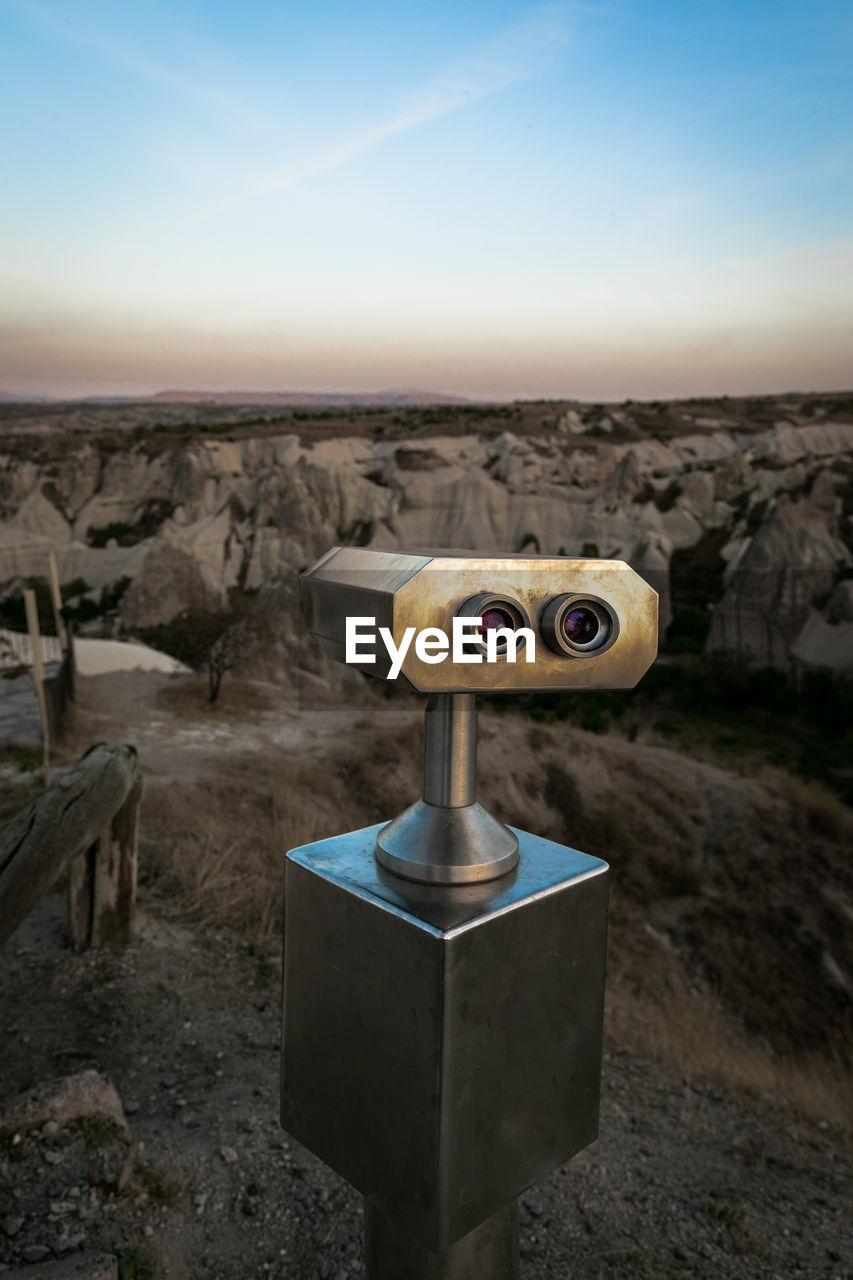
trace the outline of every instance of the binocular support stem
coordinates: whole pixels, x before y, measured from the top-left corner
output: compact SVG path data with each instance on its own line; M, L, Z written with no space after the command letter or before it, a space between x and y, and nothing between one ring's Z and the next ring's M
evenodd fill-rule
M473 693L436 694L430 698L425 715L423 800L434 806L457 808L473 804L476 799L477 742L477 719L476 698Z
M475 695L471 693L437 694L430 699L425 715L423 797L383 828L377 837L375 855L381 867L404 879L432 885L458 886L491 881L512 871L519 863L518 838L476 801L477 715Z

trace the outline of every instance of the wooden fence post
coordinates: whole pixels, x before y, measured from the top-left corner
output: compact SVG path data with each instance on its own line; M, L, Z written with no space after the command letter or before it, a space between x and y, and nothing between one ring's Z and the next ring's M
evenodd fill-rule
M63 604L61 594L55 557L52 550L49 554L49 565L50 587L57 635L63 652L67 649L68 643L67 629L62 613Z
M49 721L44 686L44 678L42 661L41 642L35 593L32 589L24 589L23 593L31 648L32 670L39 710L43 740L43 759L45 784L50 786L50 738Z
M83 865L73 869L69 927L76 945L120 944L131 939L136 877L136 835L142 782L134 747L99 744L23 809L14 814L0 831L0 945L9 937L74 858Z
M137 877L137 831L142 787L141 778L137 778L123 805L102 829L94 843L71 862L68 887L68 922L71 944L77 948L127 945L132 941Z

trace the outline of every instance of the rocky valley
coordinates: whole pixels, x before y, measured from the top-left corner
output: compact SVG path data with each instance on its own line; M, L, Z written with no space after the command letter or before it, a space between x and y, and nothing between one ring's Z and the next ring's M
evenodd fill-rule
M759 665L818 667L849 675L853 665L853 399L842 395L609 406L545 402L514 405L292 409L182 405L0 406L0 583L12 593L24 578L43 574L46 551L56 552L61 582L95 598L118 582L116 625L128 633L165 625L184 609L222 608L231 592L259 593L271 608L286 598L276 644L265 648L265 674L288 683L299 669L288 594L299 572L335 543L612 557L628 560L661 594L661 623L675 645L742 652Z

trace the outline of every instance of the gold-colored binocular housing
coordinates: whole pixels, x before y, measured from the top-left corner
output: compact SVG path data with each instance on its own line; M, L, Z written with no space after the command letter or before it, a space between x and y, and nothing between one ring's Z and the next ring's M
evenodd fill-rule
M308 629L329 656L372 675L406 679L416 690L426 693L522 692L555 689L617 689L633 687L656 659L658 641L658 595L628 564L617 560L516 556L489 557L450 551L423 554L336 546L301 576L302 598Z

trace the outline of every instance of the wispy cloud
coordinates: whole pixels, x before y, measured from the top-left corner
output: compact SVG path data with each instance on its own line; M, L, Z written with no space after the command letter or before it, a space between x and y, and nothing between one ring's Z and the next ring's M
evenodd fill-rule
M233 121L236 117L257 125L260 113L252 108L240 94L229 92L213 74L203 78L192 76L160 59L151 57L135 45L85 17L71 7L62 10L41 0L0 0L1 6L12 11L50 38L90 52L105 62L143 81L176 94L201 108Z
M336 168L369 151L387 139L439 119L487 97L497 95L514 84L533 77L545 70L559 51L569 42L572 32L570 16L583 7L572 3L545 4L526 11L520 21L500 31L474 53L453 60L438 74L405 99L388 117L361 134L293 163L248 174L236 182L232 190L195 212L198 219L210 218L248 200L292 187L305 180Z

